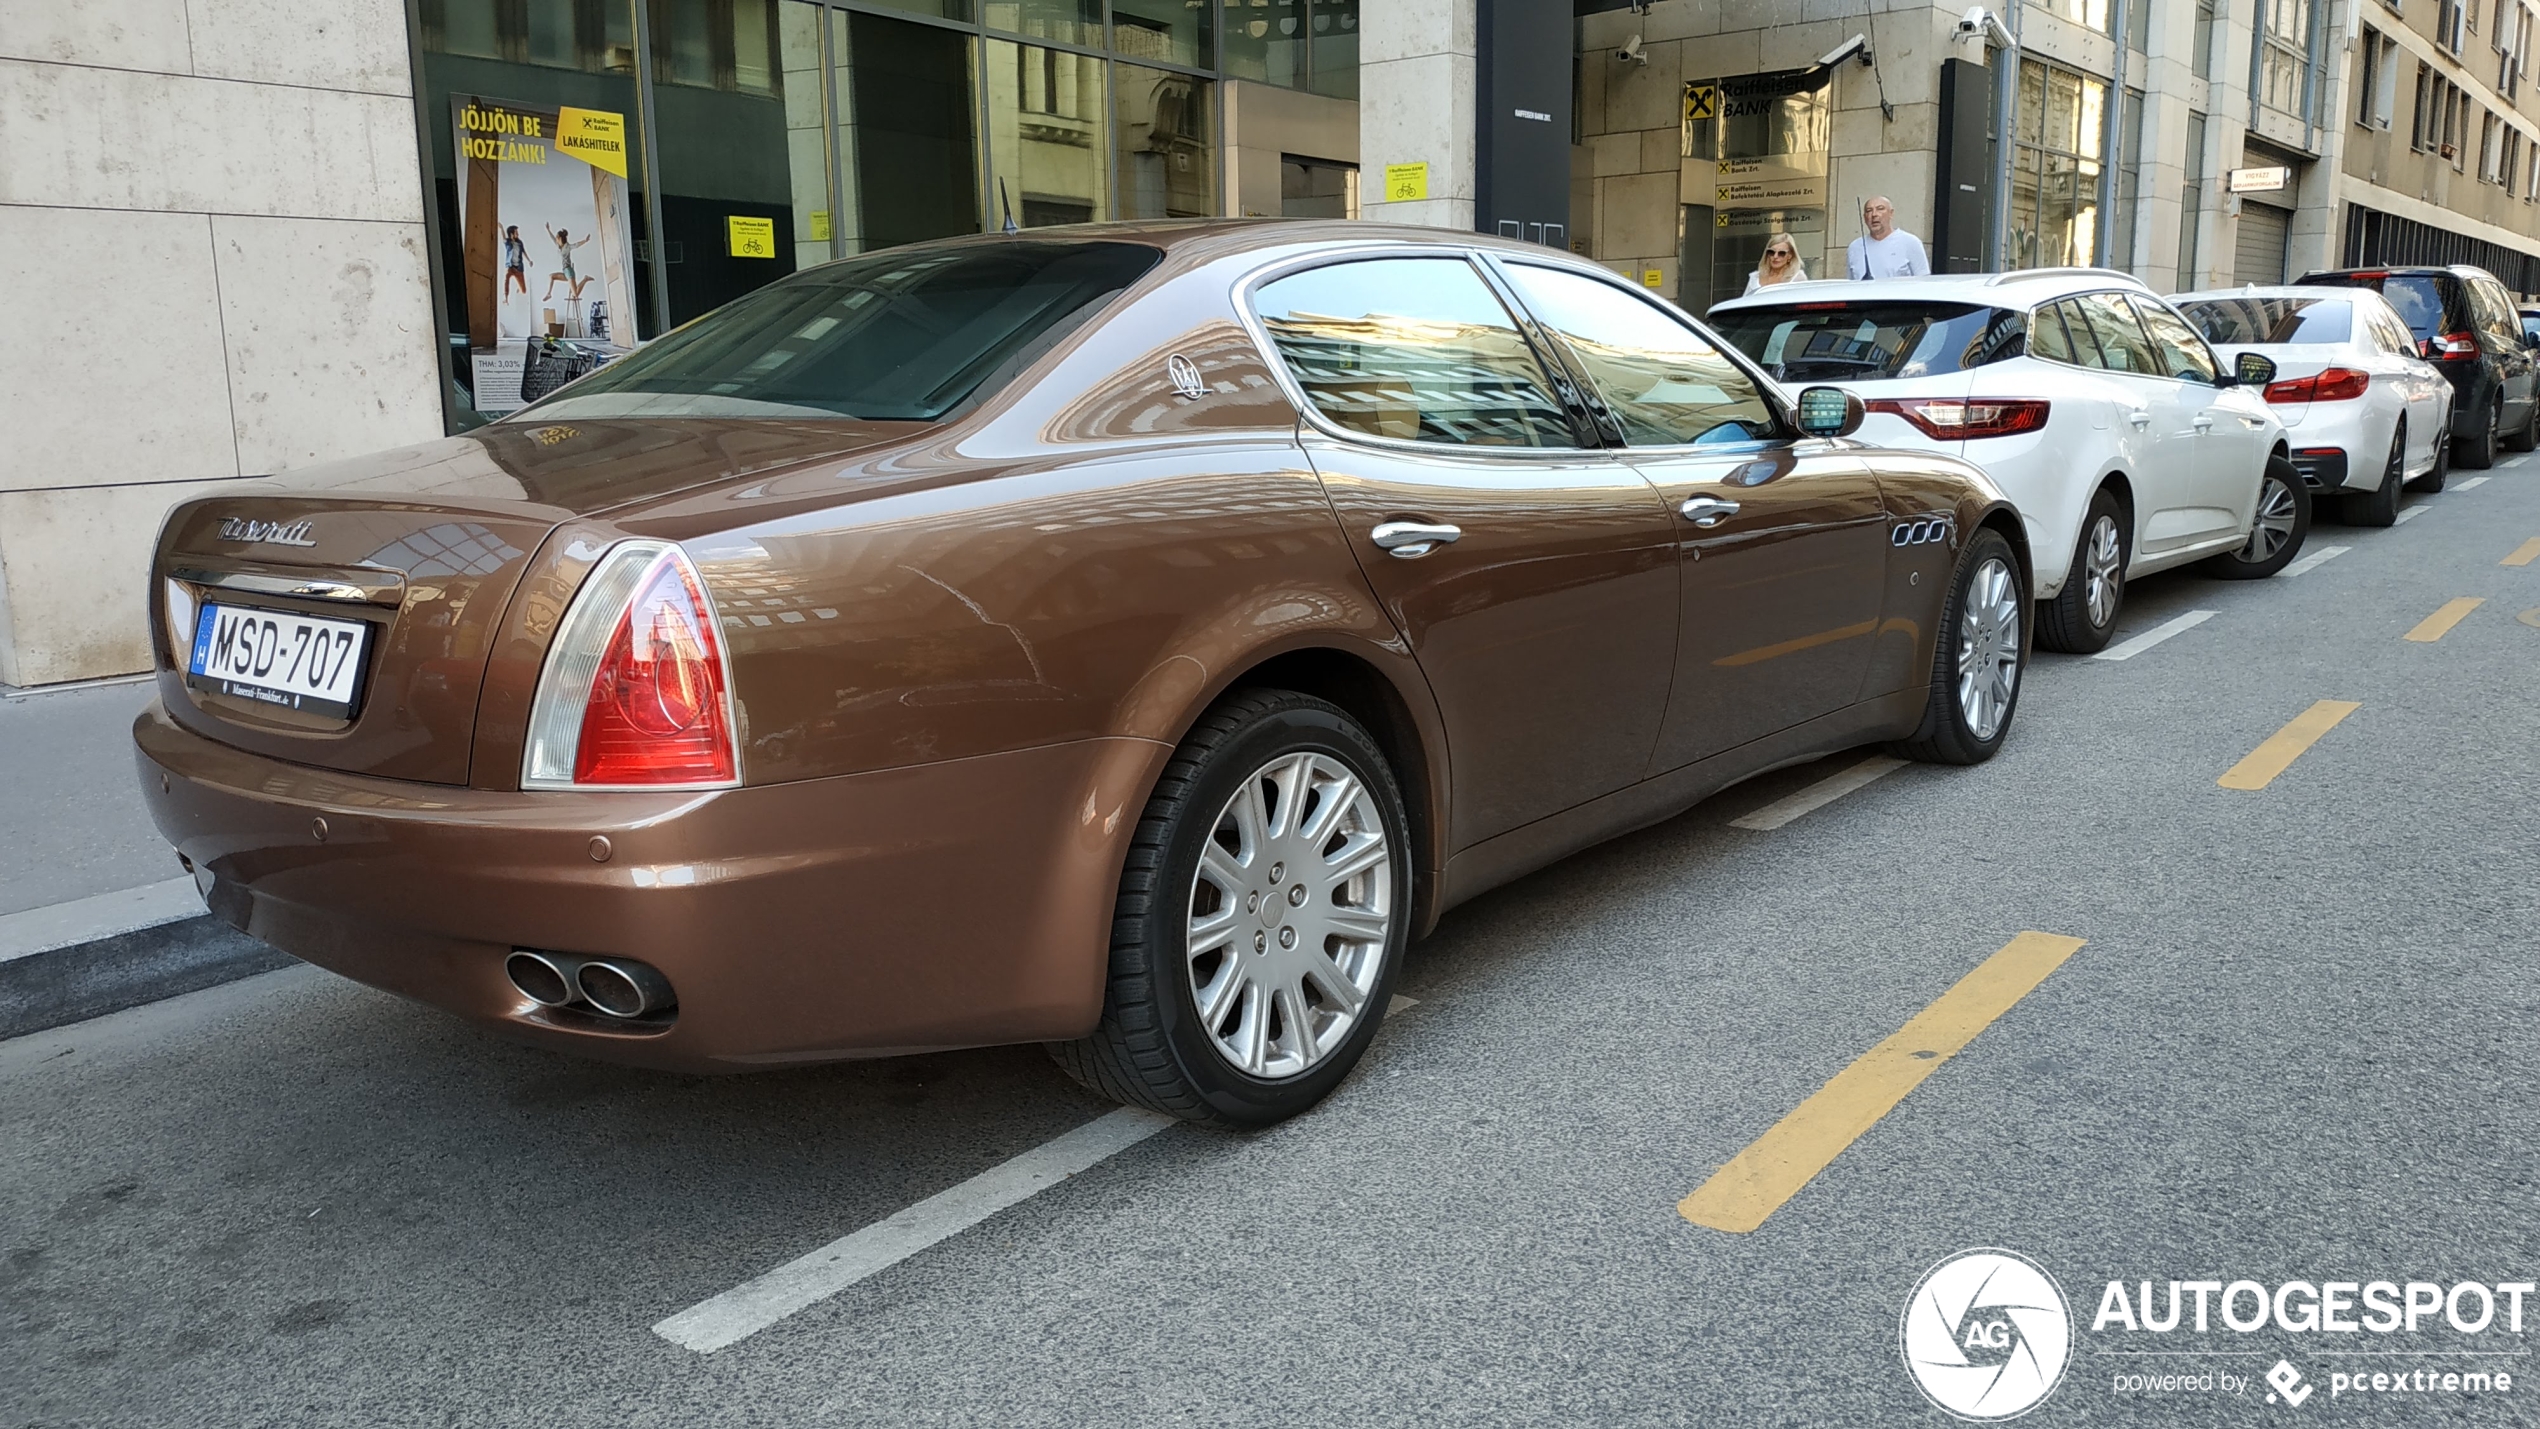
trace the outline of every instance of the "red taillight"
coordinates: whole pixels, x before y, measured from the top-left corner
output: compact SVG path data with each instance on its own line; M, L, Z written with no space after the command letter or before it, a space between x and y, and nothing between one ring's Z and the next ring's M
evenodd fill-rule
M2474 334L2466 332L2457 332L2426 339L2425 355L2432 360L2449 361L2476 358L2480 353Z
M2332 367L2312 375L2270 383L2263 391L2264 399L2271 404L2281 404L2351 400L2363 397L2369 387L2370 375L2360 370Z
M2052 404L2042 399L2000 399L1895 398L1870 400L1864 404L1868 412L1899 416L1927 436L1937 440L1956 440L2013 435L2041 430L2046 424Z
M535 788L709 786L737 783L738 771L728 673L711 605L693 567L675 546L631 541L611 551L593 571L560 623L533 706L523 785Z

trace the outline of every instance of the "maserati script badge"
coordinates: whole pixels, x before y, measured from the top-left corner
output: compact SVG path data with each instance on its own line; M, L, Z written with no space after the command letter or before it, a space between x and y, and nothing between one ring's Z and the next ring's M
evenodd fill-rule
M272 544L312 548L316 543L311 533L312 523L308 519L288 523L247 519L233 516L223 518L218 529L218 539L251 544Z
M1208 388L1195 365L1181 354L1173 354L1168 358L1167 367L1168 378L1175 390L1185 398L1197 400L1208 395Z

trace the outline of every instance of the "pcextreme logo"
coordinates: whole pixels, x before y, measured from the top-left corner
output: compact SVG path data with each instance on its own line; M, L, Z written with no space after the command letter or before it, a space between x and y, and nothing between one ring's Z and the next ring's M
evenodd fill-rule
M1970 1422L2016 1419L2050 1396L2066 1371L2072 1348L2072 1327L2066 1301L2054 1278L2039 1264L2015 1252L1993 1247L1956 1252L1927 1271L1909 1296L1900 1325L1900 1349L1907 1370L1924 1395L1943 1411Z

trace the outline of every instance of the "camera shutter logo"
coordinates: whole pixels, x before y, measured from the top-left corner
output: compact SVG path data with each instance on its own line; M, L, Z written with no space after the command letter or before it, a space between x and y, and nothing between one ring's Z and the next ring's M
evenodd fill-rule
M2072 1331L2066 1300L2052 1276L2034 1261L2009 1250L1980 1248L1959 1252L1928 1270L1909 1296L1900 1327L1901 1354L1908 1371L1924 1395L1945 1412L1968 1421L1994 1421L2015 1418L2046 1400L2059 1382L2070 1360Z

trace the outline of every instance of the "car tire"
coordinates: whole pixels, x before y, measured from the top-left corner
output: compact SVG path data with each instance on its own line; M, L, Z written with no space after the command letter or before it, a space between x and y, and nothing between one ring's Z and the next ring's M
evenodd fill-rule
M2258 503L2249 537L2242 547L2202 562L2204 572L2217 579L2251 580L2271 576L2295 559L2305 541L2311 521L2311 505L2308 492L2291 460L2280 452L2270 456L2261 483Z
M2381 483L2371 492L2345 494L2340 499L2339 514L2344 523L2351 526L2385 528L2395 524L2401 505L2401 494L2405 484L2405 428L2403 423L2395 433Z
M2438 443L2434 464L2427 474L2407 484L2406 490L2426 494L2440 493L2445 487L2451 462L2452 440L2448 437Z
M2525 423L2505 439L2507 449L2519 452L2529 452L2540 448L2540 394L2536 394L2526 418Z
M2022 617L2028 606L2026 583L2011 544L1997 531L1980 530L1965 545L1942 609L1927 703L1921 726L1907 739L1890 747L1901 758L1967 766L1990 759L2008 737L2029 652Z
M2104 648L2112 637L2122 601L2130 539L2125 511L2112 491L2102 487L2087 506L2067 578L2056 596L2037 605L2037 645L2063 653L2088 654Z
M1114 913L1104 1010L1090 1037L1048 1046L1054 1061L1083 1085L1118 1101L1224 1128L1266 1125L1307 1110L1347 1077L1380 1025L1408 936L1413 852L1396 778L1374 740L1348 713L1325 701L1292 691L1251 689L1228 696L1203 717L1167 763L1130 842Z
M2499 431L2501 420L2501 399L2488 403L2486 419L2479 438L2466 444L2455 437L2456 459L2461 466L2473 469L2486 469L2494 464L2499 443Z

